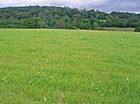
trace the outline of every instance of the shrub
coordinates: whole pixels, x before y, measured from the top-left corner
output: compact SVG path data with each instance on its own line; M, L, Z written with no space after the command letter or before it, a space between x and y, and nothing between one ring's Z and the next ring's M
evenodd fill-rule
M65 28L68 29L76 29L74 26L69 23L65 23Z
M97 30L105 30L105 28L103 27L97 27Z
M136 27L135 30L135 32L140 32L140 27Z
M54 26L55 29L65 29L65 22L63 21L56 21L55 25Z

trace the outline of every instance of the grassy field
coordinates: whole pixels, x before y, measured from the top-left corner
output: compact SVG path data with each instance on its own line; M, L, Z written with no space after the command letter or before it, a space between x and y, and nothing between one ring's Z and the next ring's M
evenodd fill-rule
M32 30L4 29L0 29L0 104L59 104L61 101L61 104L140 104L140 33L128 32L120 32L100 31L72 30Z
M121 28L117 27L119 28L115 27L104 27L105 29L109 29L120 30L133 31L136 29L134 28Z

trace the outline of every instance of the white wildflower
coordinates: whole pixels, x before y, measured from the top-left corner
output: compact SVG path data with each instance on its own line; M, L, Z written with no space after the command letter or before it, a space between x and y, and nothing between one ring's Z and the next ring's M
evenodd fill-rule
M128 77L125 79L128 80Z
M44 96L44 100L46 103L47 100Z
M101 81L98 82L101 83Z
M103 93L100 95L103 96L105 94Z

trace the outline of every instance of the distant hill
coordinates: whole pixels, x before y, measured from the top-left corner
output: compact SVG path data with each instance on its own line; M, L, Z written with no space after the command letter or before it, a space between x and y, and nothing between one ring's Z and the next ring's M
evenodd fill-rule
M63 7L65 8L60 7L56 7L52 6L53 7L45 6L29 6L25 7L16 7L0 8L0 28L53 28L76 29L76 28L83 29L96 29L96 27L139 27L140 25L140 14L130 13L117 12L107 13L99 11L91 10L84 10L72 9L68 7Z

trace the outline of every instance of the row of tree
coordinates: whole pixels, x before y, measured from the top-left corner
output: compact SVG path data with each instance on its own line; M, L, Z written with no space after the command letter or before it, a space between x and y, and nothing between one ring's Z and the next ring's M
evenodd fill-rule
M85 10L72 9L68 7L61 8L61 7L36 6L29 6L25 7L16 7L0 8L0 28L53 28L78 29L76 28L83 29L96 29L96 27L140 27L140 14L130 13L116 12L108 13L92 10Z

